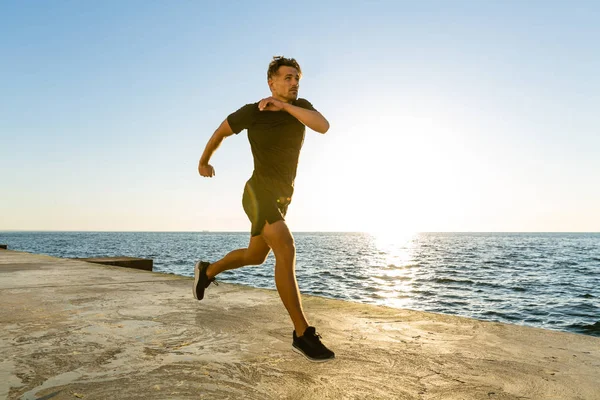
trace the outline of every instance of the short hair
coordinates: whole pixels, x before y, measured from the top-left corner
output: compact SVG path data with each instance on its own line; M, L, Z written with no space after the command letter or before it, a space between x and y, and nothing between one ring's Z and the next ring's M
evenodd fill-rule
M301 78L302 72L300 67L297 61L293 58L286 58L282 56L274 56L272 60L269 65L267 75L268 79L271 79L278 71L281 66L287 66L292 67L297 69Z

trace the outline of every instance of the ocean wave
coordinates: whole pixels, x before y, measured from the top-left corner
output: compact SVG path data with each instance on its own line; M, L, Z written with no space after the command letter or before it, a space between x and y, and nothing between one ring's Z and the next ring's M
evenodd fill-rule
M447 278L436 278L432 280L432 282L445 284L446 283L451 283L466 284L470 285L474 283L472 280L464 279L466 280Z
M434 291L422 290L413 290L412 293L414 294L426 296L434 296L438 293L432 292Z
M579 263L571 260L558 260L560 261L556 261L555 264L560 267L570 267L579 265Z
M444 306L452 308L457 307L463 306L467 306L469 302L455 300L453 301L439 300L441 301L436 301L436 305L440 306Z
M567 327L569 328L580 333L581 333L594 336L599 336L600 338L600 321L598 321L593 324L572 324Z
M507 261L503 260L484 260L483 263L486 264L490 264L502 266L505 266L509 264Z
M577 296L579 297L588 299L590 298L594 298L596 297L591 294L587 293L585 294Z
M521 287L512 287L511 290L518 292L526 292L528 289Z
M494 288L503 288L506 286L483 281L474 282L476 286L482 286Z
M507 320L516 321L514 320L518 320L522 319L514 315L497 311L487 311L481 314L487 317L498 317Z
M399 275L401 276L381 275L378 275L371 277L374 278L380 279L387 282L405 281L409 281L413 278L409 276L405 276Z
M501 303L505 301L505 299L493 298L486 297L482 300L486 302L497 303Z

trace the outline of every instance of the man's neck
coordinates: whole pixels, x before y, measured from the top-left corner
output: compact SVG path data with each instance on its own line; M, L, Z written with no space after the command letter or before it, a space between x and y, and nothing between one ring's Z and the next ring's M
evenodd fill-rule
M289 104L293 103L293 100L290 100L286 98L278 96L274 94L271 96L274 97L274 98L286 103L291 103Z

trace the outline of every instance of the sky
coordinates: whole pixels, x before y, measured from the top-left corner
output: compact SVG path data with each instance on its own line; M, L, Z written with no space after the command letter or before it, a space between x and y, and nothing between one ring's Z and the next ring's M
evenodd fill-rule
M308 99L332 124L325 136L307 129L287 221L293 231L443 232L600 231L600 2L592 1L254 1L56 1L5 1L0 3L0 230L151 231L249 231L250 224L241 206L242 190L254 167L246 132L225 139L211 160L217 174L213 179L199 177L197 162L214 130L232 111L270 95L265 72L273 55L297 58L303 71L299 96Z

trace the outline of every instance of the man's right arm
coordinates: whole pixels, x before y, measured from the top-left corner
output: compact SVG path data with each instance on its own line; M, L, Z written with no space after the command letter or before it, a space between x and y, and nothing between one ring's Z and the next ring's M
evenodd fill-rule
M234 133L226 118L213 134L209 140L201 157L199 162L198 169L200 175L207 177L211 177L215 175L214 169L209 163L210 160L213 154L220 145L225 138L232 135Z

